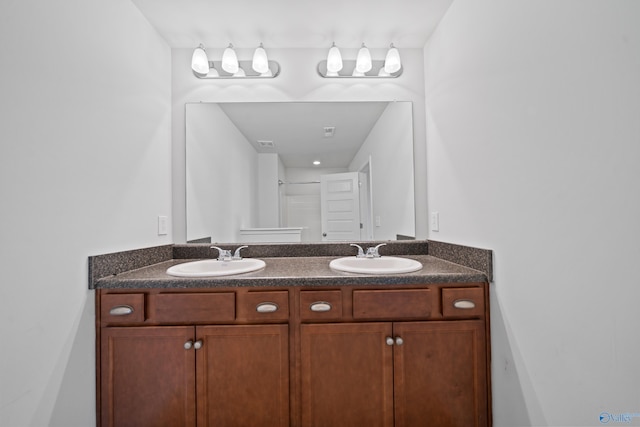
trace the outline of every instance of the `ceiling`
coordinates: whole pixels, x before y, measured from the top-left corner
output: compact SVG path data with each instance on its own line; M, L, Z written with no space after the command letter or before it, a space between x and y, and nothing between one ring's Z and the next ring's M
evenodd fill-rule
M347 168L389 102L297 102L267 103L224 103L218 104L224 112L238 129L259 152L268 153L278 153L285 167L312 167L312 160L321 160L321 168ZM324 127L335 127L335 134L331 137L325 137ZM273 143L273 148L262 148L258 141L268 141Z
M334 40L338 46L346 48L358 48L363 41L371 48L386 48L392 42L399 48L422 48L454 0L325 0L321 1L301 0L131 0L165 39L171 48L193 48L201 43L210 48L221 48L233 43L236 48L252 48L262 42L266 48L329 48Z

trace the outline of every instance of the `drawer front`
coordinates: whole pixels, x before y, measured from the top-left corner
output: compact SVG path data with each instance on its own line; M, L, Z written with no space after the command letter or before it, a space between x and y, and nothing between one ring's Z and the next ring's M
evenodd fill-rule
M300 316L301 320L339 320L343 318L342 305L342 294L340 290L332 291L300 291Z
M153 320L162 323L202 323L231 322L235 320L235 296L234 292L222 292L218 293L210 293L160 294L152 296L152 305L154 308L154 313Z
M106 323L112 324L141 323L145 322L145 295L142 293L134 294L105 294L101 295L101 300L100 304L101 310L101 320Z
M353 293L353 315L354 319L382 319L429 318L431 314L432 291L428 289L408 289L404 290L355 290Z
M257 321L268 320L278 320L287 321L289 317L289 300L287 291L262 291L258 292L252 292L237 294L238 301L237 306L237 316L239 320L253 320Z
M476 318L483 317L485 309L484 298L484 290L481 288L446 288L442 290L442 313L445 318L451 317L460 318Z

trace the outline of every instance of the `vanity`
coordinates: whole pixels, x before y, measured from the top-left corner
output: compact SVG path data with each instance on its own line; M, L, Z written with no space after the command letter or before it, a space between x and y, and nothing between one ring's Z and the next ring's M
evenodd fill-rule
M426 241L389 244L385 252L421 262L423 269L408 273L381 275L346 273L329 268L331 260L354 253L348 244L250 246L243 255L263 259L266 265L262 270L226 277L172 277L165 270L182 262L214 256L207 245L173 245L130 254L114 254L90 258L90 286L96 289L97 415L99 426L318 426L466 426L484 427L491 426L489 312L490 251ZM450 260L458 255L462 264Z

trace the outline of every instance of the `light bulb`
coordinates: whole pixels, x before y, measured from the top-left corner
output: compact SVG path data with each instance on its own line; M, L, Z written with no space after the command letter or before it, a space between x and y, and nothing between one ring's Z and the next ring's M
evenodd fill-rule
M363 44L358 53L356 63L356 70L360 73L365 73L371 70L372 66L372 62L370 53L368 49L363 42Z
M390 74L397 72L401 69L401 62L398 49L394 47L393 43L391 43L390 47L386 55L384 66L385 71Z
M327 73L338 73L343 67L342 57L338 48L334 42L331 47L328 54L327 59Z
M193 71L199 74L204 74L204 75L208 74L209 70L209 63L207 55L202 44L194 50L192 57L192 64L191 64Z
M269 67L267 55L262 43L261 42L259 46L255 51L253 56L252 67L255 71L261 74L266 73L269 69Z
M235 74L238 70L239 66L237 56L233 49L233 45L229 43L229 46L224 50L222 58L222 69L227 72L231 74Z

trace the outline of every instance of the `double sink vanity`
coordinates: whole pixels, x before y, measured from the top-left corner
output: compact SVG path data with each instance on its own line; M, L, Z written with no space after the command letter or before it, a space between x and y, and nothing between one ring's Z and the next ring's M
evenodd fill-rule
M253 245L242 249L242 259L225 259L207 244L169 245L89 258L89 286L96 290L97 414L98 426L246 426L389 427L393 426L486 427L491 425L488 284L491 280L491 251L431 241L397 241L379 247L379 256L355 256L358 250L347 243ZM227 251L239 245L217 245ZM358 243L365 248L380 242Z

